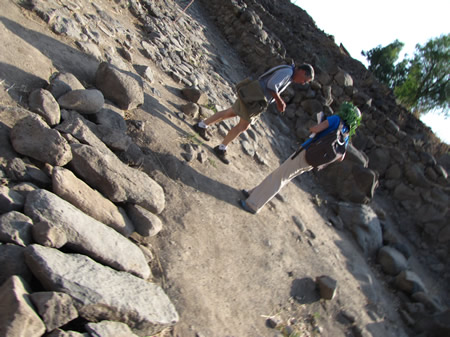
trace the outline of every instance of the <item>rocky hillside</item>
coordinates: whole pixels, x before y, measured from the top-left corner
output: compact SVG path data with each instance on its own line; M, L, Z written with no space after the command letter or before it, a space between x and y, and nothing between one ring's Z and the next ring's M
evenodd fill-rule
M0 36L3 50L0 56L0 162L2 183L0 187L0 336L8 336L242 336L443 336L448 333L450 216L449 211L448 146L439 143L430 130L394 102L394 98L364 67L318 28L309 14L285 1L198 0L183 13L190 1L115 0L75 1L1 0ZM311 62L318 76L309 86L291 86L283 96L288 105L284 117L270 110L232 146L232 165L224 166L213 156L210 145L201 142L191 130L190 123L230 105L234 99L233 85L243 78L277 64ZM331 115L342 101L353 101L363 111L363 122L344 162L296 180L257 216L246 214L237 205L241 188L251 188L288 156L306 136L319 110ZM230 128L232 122L223 122L213 129L216 143Z
M235 47L249 68L257 72L269 65L274 65L292 60L299 64L303 62L312 63L317 73L317 78L308 89L291 92L285 120L300 139L305 139L310 125L315 122L315 114L321 110L329 114L344 101L352 101L363 111L363 124L353 142L361 165L369 170L348 164L339 165L320 174L323 182L329 187L329 191L342 200L358 203L368 203L376 193L384 195L394 207L394 221L400 230L421 252L423 262L450 282L449 257L450 226L449 201L450 186L448 177L449 147L436 139L427 127L404 109L396 104L391 92L375 80L359 61L352 59L346 52L344 46L337 46L331 37L319 30L309 15L287 1L203 1L229 42Z

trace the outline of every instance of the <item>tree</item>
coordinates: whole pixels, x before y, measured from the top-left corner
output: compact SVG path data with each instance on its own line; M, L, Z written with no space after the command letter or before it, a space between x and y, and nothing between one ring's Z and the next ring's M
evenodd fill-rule
M403 61L396 63L400 52L404 44L396 40L392 43L384 47L379 46L361 54L367 57L369 64L369 68L378 79L394 90L397 99L405 106L416 113L420 113L435 109L441 109L445 115L449 115L450 89L450 33L430 40L424 45L416 45L416 50L413 58L409 59L405 58Z
M396 39L394 42L384 47L380 45L366 52L362 51L362 55L365 56L369 63L369 69L381 82L385 83L388 87L393 88L404 81L406 77L406 69L408 62L406 59L399 63L395 64L404 45L405 44Z
M450 91L450 33L430 40L424 45L416 45L416 52L414 58L410 63L407 76L404 82L394 88L394 92L399 101L412 110L420 113L435 109L442 109L445 114L449 115Z

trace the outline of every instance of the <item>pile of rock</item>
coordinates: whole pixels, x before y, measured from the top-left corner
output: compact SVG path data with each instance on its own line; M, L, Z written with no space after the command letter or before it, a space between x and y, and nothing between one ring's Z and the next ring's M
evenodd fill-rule
M158 215L165 207L165 197L162 187L146 174L120 160L116 154L125 153L134 145L125 132L126 128L123 112L105 103L104 96L124 108L136 107L143 102L142 87L134 78L107 63L101 63L96 74L95 88L87 89L71 74L54 74L47 89L37 89L30 94L30 110L5 108L4 112L16 116L17 120L10 133L11 153L15 152L21 156L12 157L4 167L3 183L0 189L0 257L2 268L0 275L1 312L0 336L41 336L47 331L51 337L68 336L60 327L85 323L85 331L104 336L117 336L117 331L122 331L129 336L148 336L174 325L178 320L178 315L170 300L159 286L148 281L152 276L149 264L151 257L146 246L141 246L128 237L135 232L146 237L156 235L163 227ZM70 336L88 336L73 331ZM88 122L86 115L99 123Z

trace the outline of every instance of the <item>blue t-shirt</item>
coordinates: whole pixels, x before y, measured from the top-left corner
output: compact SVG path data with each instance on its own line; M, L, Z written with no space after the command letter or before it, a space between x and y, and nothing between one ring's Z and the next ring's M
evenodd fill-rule
M341 118L337 115L333 115L329 117L327 117L328 124L329 124L328 128L324 130L319 133L313 138L308 138L302 145L303 148L307 148L311 142L316 140L337 129L338 129L339 126L341 122ZM349 129L345 122L343 125L342 132L345 133L349 131ZM345 146L349 145L348 144L349 139L348 134L345 139Z

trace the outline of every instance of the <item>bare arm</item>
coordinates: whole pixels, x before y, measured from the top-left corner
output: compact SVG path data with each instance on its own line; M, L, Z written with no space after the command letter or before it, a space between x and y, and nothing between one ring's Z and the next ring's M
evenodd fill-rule
M315 133L316 134L328 128L329 126L328 120L324 120L324 121L318 124L311 127L310 130L311 133Z
M277 109L281 112L284 112L286 107L286 103L283 100L278 93L271 90L270 91L270 92L272 96L275 100L277 105Z

